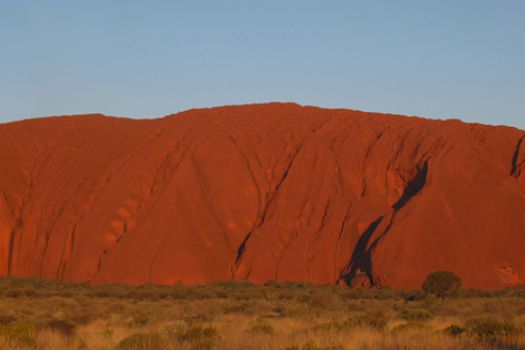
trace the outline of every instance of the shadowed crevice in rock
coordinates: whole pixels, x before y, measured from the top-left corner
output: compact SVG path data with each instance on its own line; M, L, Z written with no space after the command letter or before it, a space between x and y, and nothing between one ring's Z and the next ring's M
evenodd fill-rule
M251 236L253 232L253 230L246 235L244 239L239 246L236 256L235 263L236 264L239 262L243 255L245 250L247 241L248 241Z
M424 160L422 167L418 167L416 175L407 185L402 196L392 207L395 213L405 206L408 202L410 200L422 190L425 185L427 180L428 170L428 160Z
M520 155L521 151L521 147L525 138L525 135L518 140L513 157L511 165L511 169L510 176L517 178L521 175L521 167L524 163L525 161L519 162Z
M349 273L342 275L340 279L344 281L347 285L352 286L353 279L355 278L357 273L360 271L365 273L370 282L373 281L371 260L369 255L370 251L366 249L373 234L385 217L381 216L370 224L369 226L360 237L352 253L350 262L348 265L350 269Z
M425 160L421 166L418 166L416 174L407 184L403 193L399 200L393 205L390 213L384 215L373 221L360 237L355 247L351 257L350 262L345 270L349 273L343 273L340 279L350 286L354 285L354 279L359 272L366 274L370 286L380 286L380 281L378 277L373 275L373 265L371 256L378 243L384 238L392 226L396 214L413 198L423 189L427 181L428 171L428 160ZM381 234L377 235L377 238L373 242L369 242L379 228L381 223L388 217L390 218L388 224Z

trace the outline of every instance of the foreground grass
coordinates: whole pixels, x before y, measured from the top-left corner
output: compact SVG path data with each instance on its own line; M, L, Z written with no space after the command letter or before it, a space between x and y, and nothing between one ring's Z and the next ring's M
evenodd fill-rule
M509 289L492 293L462 289L456 296L442 300L417 292L405 292L388 289L356 289L295 283L271 284L260 286L236 282L215 283L204 286L92 286L41 280L6 277L0 279L0 349L116 349L120 350L157 349L227 350L256 349L309 350L376 349L525 349L525 288Z

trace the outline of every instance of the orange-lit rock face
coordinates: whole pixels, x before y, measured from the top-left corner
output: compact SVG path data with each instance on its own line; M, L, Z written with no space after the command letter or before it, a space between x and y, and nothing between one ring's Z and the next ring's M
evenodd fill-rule
M376 284L407 288L419 287L429 272L442 269L456 271L466 286L492 288L525 283L525 134L518 129L465 124L457 121L437 121L343 110L327 110L290 104L267 104L194 110L157 120L127 120L96 115L39 119L0 125L0 273L99 283L198 283L235 278L261 283L271 280L307 280L316 283Z

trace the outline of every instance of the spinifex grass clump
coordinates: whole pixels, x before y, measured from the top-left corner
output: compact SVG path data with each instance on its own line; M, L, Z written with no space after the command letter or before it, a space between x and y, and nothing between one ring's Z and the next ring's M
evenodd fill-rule
M470 321L469 324L470 331L482 341L506 341L514 339L518 336L521 331L516 325L510 322L501 321L493 318L487 318L483 319L478 319Z
M166 338L159 334L155 333L137 333L128 336L119 342L116 350L137 350L152 349L165 350L170 348L169 342Z
M25 348L29 349L37 347L36 333L36 329L32 324L28 323L9 323L8 325L0 326L0 336L9 347L16 348Z

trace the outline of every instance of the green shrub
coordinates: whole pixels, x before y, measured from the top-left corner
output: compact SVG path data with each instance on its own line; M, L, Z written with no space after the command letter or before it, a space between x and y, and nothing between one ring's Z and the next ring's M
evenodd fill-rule
M155 333L146 334L142 333L137 333L127 337L120 341L117 347L117 350L157 350L168 349L168 343L166 339L159 334Z
M452 294L461 287L461 281L459 277L450 271L436 271L438 272L433 272L428 275L422 287L425 293L435 295L439 298L443 298Z
M24 287L8 289L4 294L8 297L14 298L27 297L37 297L39 296L39 292L31 286L27 286L29 287Z
M35 327L31 324L15 323L11 323L0 327L0 337L3 337L10 346L15 347L21 347L32 348L36 347L36 332Z
M451 336L455 336L453 337L459 336L467 331L468 330L464 328L456 325L451 325L444 329L444 331L445 333Z

